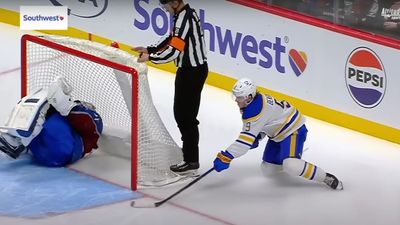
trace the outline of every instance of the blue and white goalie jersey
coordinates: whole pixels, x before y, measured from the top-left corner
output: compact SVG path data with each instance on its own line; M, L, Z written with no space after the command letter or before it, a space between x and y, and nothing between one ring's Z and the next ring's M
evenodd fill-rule
M245 154L251 147L259 134L263 133L267 135L271 141L279 142L286 138L302 126L305 122L305 117L294 107L285 101L278 101L269 95L257 93L253 101L248 106L241 110L243 123L242 130L237 140L232 145L228 147L227 151L232 154L235 158Z

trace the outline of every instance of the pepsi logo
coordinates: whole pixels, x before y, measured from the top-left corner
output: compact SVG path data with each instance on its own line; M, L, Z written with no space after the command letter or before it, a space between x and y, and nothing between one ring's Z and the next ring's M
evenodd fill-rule
M377 106L381 102L384 97L386 89L386 75L383 64L377 54L370 49L365 47L361 47L352 51L347 60L346 65L345 77L347 88L351 96L356 103L361 106L365 108L373 108Z
M63 16L59 16L60 20L64 20L64 17Z
M295 49L291 49L289 52L289 61L292 68L296 76L300 76L303 73L306 68L307 64L307 57L306 53L302 51L298 51Z

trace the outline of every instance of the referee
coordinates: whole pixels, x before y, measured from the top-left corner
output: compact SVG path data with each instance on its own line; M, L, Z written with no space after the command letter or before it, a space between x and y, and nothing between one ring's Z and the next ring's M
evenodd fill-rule
M137 62L145 62L149 60L154 63L158 64L167 63L174 60L175 64L178 68L176 73L175 84L174 107L173 105L174 116L181 134L183 158L182 162L170 167L171 171L181 174L196 174L199 167L199 134L197 117L199 109L201 96L201 92L208 74L208 69L204 33L201 27L199 18L195 10L181 0L160 0L160 6L174 17L174 26L170 35L162 39L158 44L146 47L137 47L133 49L141 54Z

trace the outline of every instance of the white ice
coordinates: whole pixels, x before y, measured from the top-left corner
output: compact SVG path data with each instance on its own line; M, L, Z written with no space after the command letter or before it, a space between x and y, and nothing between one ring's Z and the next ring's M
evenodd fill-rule
M376 224L395 225L400 224L400 146L392 143L313 119L308 117L308 149L302 158L338 176L344 183L344 191L334 191L323 185L296 177L280 176L268 179L263 177L260 170L262 151L261 147L232 162L231 168L221 173L213 172L159 208L147 209L130 208L130 201L38 219L15 218L0 216L0 225L21 225L25 224L40 225L66 224L85 225L157 225L161 224L176 225L215 225L219 224L252 225L270 224L277 225L313 225L328 224L337 225L355 224L370 225ZM201 173L212 167L212 162L217 152L224 149L236 139L241 127L239 112L229 93L211 86L206 86L203 92L199 116L200 124L200 151ZM0 71L0 122L4 121L10 110L19 99L20 91L20 70L19 47L21 32L15 27L0 23L0 44L1 48ZM172 115L173 75L150 67L148 74L154 102L161 116L174 139L179 143L179 133ZM95 172L100 176L124 186L129 186L129 180L125 179L125 175L129 169L129 162L110 158L100 154L89 160L83 160L73 167L84 171ZM183 186L174 185L166 188L144 189L140 191L155 199L164 199Z

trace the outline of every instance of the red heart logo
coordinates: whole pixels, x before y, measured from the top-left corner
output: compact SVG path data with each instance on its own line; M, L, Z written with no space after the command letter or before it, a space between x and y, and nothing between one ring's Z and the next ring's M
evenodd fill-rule
M304 71L306 68L308 61L306 53L302 51L298 51L295 49L291 49L289 52L289 61L292 68L296 76L300 76Z

